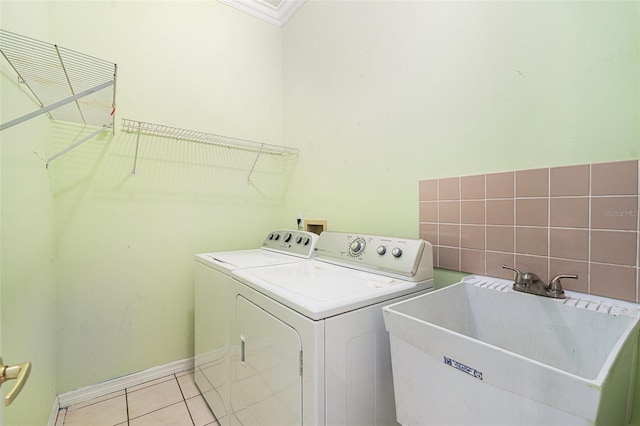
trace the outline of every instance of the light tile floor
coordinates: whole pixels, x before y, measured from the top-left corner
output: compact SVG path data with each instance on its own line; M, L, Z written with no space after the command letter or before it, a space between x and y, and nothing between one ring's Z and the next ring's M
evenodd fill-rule
M219 426L215 418L195 384L192 371L185 371L148 382L65 408L60 409L57 417L56 426L131 426L164 425L187 426L203 426L208 425Z

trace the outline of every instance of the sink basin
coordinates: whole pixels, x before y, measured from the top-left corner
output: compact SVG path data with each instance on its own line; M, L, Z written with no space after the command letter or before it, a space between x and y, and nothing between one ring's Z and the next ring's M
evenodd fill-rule
M628 425L633 407L637 360L640 310L636 304L571 292L568 299L558 300L513 291L509 281L472 275L457 284L386 307L383 311L386 328L390 334L392 363L397 417L400 424L546 424L595 424Z

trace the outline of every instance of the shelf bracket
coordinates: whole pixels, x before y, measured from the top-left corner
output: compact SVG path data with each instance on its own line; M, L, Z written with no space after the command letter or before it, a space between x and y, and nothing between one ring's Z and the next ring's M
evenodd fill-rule
M247 177L246 183L247 185L252 184L251 179L251 175L252 175L257 163L260 156L261 156L263 149L265 145L266 144L262 143L258 152L251 168Z
M97 130L89 135L86 136L77 142L62 150L50 157L46 160L47 168L49 163L54 160L65 154L78 146L89 140L106 130L113 126L110 124L105 126L102 128Z
M114 81L111 80L89 89L88 89L77 94L37 110L33 112L0 125L0 131L4 130L13 126L19 124L32 118L55 109L100 90L114 85Z

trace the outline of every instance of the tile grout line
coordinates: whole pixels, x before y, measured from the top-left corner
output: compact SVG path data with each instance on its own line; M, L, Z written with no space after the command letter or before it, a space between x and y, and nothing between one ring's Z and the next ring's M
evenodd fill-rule
M174 374L175 379L179 389L182 396L182 399L184 403L192 423L195 426L195 422L192 415L186 400L185 396L177 376L178 375Z

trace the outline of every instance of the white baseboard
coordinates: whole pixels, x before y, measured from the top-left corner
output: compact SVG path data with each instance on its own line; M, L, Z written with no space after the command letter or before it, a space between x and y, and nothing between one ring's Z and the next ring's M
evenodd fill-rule
M194 358L188 358L145 370L109 380L98 384L92 385L61 394L59 394L54 402L54 406L58 407L55 411L56 415L59 409L68 407L74 404L83 402L137 385L142 383L186 370L193 369L194 365ZM55 423L55 417L52 424L50 420L50 425Z
M60 407L58 396L55 396L54 401L50 415L49 419L48 426L55 426L57 418L57 417Z

